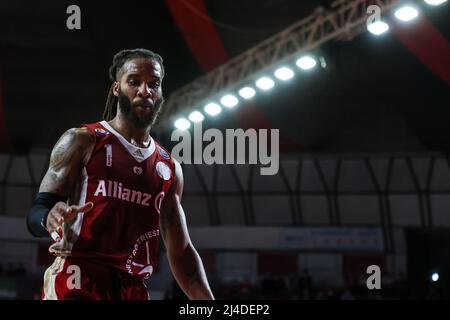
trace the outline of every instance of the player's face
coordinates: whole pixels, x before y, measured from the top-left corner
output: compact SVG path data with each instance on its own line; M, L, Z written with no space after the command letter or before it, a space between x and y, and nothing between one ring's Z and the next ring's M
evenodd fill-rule
M161 75L161 66L156 60L147 58L137 58L127 61L122 68L122 73L118 89L118 93L119 109L124 115L135 127L142 128L146 128L154 124L162 106L163 100L161 85L162 80Z

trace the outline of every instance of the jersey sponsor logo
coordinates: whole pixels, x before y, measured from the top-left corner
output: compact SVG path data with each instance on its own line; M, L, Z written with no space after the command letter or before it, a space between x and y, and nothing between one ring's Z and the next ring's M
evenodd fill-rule
M105 130L100 128L96 128L95 131L97 133L101 135L105 136L109 134L109 132Z
M142 168L138 166L134 166L133 168L133 172L138 175L142 174L143 170Z
M98 180L98 185L96 190L93 196L98 196L109 197L118 199L129 202L138 204L149 207L151 205L150 200L152 199L152 195L150 194L128 188L124 187L121 182L106 180ZM158 195L155 199L155 208L159 207L158 206Z
M160 147L159 148L159 152L163 158L168 159L170 159L170 157L168 153L163 149Z
M171 175L171 170L166 164L162 162L158 162L156 165L156 171L159 176L164 180L166 181L170 179Z
M135 158L140 158L140 159L144 158L144 156L141 150L139 149L137 149L133 154L133 156L137 157Z

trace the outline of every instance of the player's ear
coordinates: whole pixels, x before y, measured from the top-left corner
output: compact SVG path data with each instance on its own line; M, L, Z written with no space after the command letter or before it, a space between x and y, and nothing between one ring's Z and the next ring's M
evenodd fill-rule
M113 93L116 97L117 96L119 95L119 91L120 87L119 82L115 81L113 84Z

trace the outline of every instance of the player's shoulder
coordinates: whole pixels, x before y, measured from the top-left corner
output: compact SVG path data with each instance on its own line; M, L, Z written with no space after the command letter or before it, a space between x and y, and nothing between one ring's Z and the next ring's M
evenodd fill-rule
M92 131L85 127L82 127L78 128L73 128L76 136L79 141L87 143L91 143L95 142L95 136Z
M108 127L104 127L106 126L105 121L98 122L92 123L84 123L80 125L79 129L79 134L88 142L92 141L96 141L107 140L111 135L110 128Z
M73 143L78 145L87 147L95 143L95 137L93 133L87 128L84 127L80 128L71 128L66 131L63 135L65 138Z

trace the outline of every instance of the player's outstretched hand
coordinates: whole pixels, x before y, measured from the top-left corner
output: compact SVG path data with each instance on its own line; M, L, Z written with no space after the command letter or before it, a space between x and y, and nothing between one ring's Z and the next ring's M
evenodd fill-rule
M93 209L93 203L89 202L81 206L72 205L70 206L63 202L58 202L50 211L47 219L46 226L49 233L54 240L58 242L61 240L62 232L62 223L69 222L76 218L77 214L82 212L86 213Z

